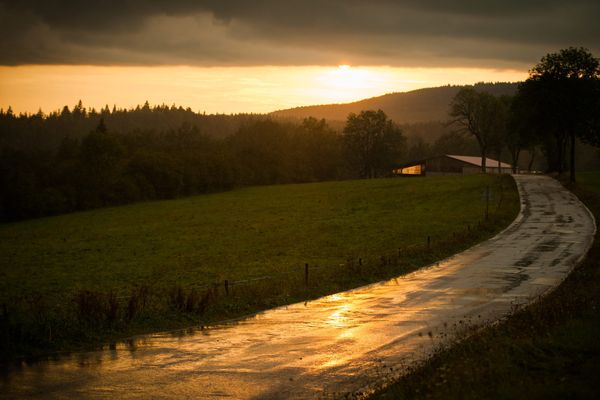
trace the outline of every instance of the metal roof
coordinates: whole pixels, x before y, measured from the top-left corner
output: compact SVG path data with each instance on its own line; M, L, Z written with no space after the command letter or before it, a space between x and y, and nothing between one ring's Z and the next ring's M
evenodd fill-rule
M481 168L481 157L477 156L471 156L451 155L446 154L428 158L427 159L417 160L399 165L395 168L403 168L415 165L421 164L425 164L429 160L444 157L448 157L471 165L476 166ZM498 168L498 161L494 159L488 158L486 156L486 168ZM512 168L512 165L502 162L500 164L501 168Z
M445 155L445 156L476 166L481 167L482 165L481 161L482 161L481 157L474 156L470 156L450 155ZM491 167L498 168L498 161L490 158L486 158L486 168ZM500 168L512 168L512 165L500 161Z

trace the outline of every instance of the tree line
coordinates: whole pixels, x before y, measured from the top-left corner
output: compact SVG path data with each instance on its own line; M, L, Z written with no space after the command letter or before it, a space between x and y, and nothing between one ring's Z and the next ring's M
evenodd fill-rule
M571 183L575 181L576 140L600 147L600 61L584 48L569 47L558 52L548 54L530 70L528 79L519 84L516 96L496 96L467 87L460 90L453 99L449 113L451 117L450 123L459 132L470 134L476 139L482 159L482 169L485 173L485 158L492 154L499 158L504 150L508 150L513 166L517 166L521 150L527 150L534 154L536 148L541 148L547 163L547 172L554 172L560 174L568 170Z
M37 124L37 135L55 136L56 121L66 116L13 115L9 112L0 113L1 138L0 151L0 220L7 221L37 217L147 200L164 199L225 190L240 186L307 182L381 176L389 173L404 151L404 138L399 128L382 111L367 111L351 115L343 134L336 133L323 119L308 118L299 123L281 122L258 116L242 120L233 115L227 125L239 125L232 135L208 135L203 128L184 121L176 130L137 129L127 132L118 132L100 116L95 127L84 134L71 127L57 145L24 142L17 132L24 126ZM79 113L82 129L93 119L88 113L84 116Z
M80 139L94 129L102 118L112 132L124 134L138 130L145 131L150 130L162 132L177 129L183 125L194 126L201 134L221 138L232 135L243 125L267 118L259 114L237 114L233 115L196 113L188 107L160 105L151 106L148 102L130 109L105 106L100 110L85 107L80 100L72 109L65 105L62 109L46 113L41 110L34 114L21 113L16 115L10 107L6 110L0 109L0 145L27 151L56 150L65 136Z

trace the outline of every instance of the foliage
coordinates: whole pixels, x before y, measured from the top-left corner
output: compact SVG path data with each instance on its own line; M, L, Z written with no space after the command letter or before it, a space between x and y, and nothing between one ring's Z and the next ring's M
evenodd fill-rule
M482 160L482 172L486 172L486 158L491 150L502 148L501 144L502 136L506 130L504 127L506 115L504 101L497 98L491 94L486 92L479 92L471 87L463 87L452 100L450 107L451 124L458 127L458 132L471 134L476 138L478 143Z
M351 113L348 117L343 136L345 149L347 153L351 168L362 178L372 178L390 174L392 169L399 162L404 146L405 140L400 130L386 115L382 110L370 111L362 111L358 114Z
M450 132L440 136L433 144L432 154L435 155L447 154L460 155L466 155L477 154L479 150L478 145L470 136L467 136L458 132Z
M71 109L65 105L62 110L48 113L24 114L15 115L10 108L4 111L0 109L0 147L7 146L17 150L30 151L54 151L66 136L79 140L97 127L101 119L110 131L117 134L127 134L138 131L169 132L185 126L196 129L199 134L215 138L222 138L232 135L242 126L260 120L266 119L266 115L248 114L240 114L232 115L195 113L190 108L162 105L150 107L149 103L129 109L106 106L99 111L87 108L80 102Z
M598 122L598 110L600 110L600 61L586 49L569 47L558 52L546 55L530 72L529 78L519 86L515 108L518 126L521 132L529 131L541 141L544 147L550 172L564 172L567 156L567 146L570 146L570 153L568 158L570 162L571 181L575 181L575 146L577 137L589 143L600 143L600 126Z
M20 141L5 135L4 145L0 146L0 221L9 221L146 200L175 198L181 196L225 190L237 186L332 180L346 177L340 137L328 127L324 120L307 119L298 125L277 122L266 119L256 119L240 126L234 134L224 138L212 137L202 133L202 129L187 123L169 131L140 130L124 133L116 133L101 116L97 128L84 135L64 136L55 148L44 148L23 147ZM14 118L3 114L4 123L11 128L19 127L22 119L29 121L33 118L41 125L38 132L52 136L53 116L37 121L38 116ZM73 111L83 121L89 122L85 109L80 106ZM154 115L148 105L138 112Z

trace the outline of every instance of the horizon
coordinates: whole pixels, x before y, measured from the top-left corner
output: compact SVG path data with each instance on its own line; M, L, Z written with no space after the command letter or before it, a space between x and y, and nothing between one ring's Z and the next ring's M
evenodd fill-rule
M38 66L0 67L0 109L7 110L10 106L15 114L34 114L40 111L47 114L60 110L66 105L70 108L81 100L85 107L98 110L106 106L124 109L131 109L147 101L152 105L174 105L189 108L198 113L215 114L266 114L285 109L333 104L346 104L384 95L437 87L471 85L482 82L502 82L513 83L525 80L527 73L522 71L473 68L400 68L372 66L353 66L344 64L339 66L279 67L274 66L258 67L222 67L204 68L185 66L154 66L148 67L128 66ZM126 86L127 90L117 90Z
M149 101L153 104L179 104L201 113L266 113L278 110L312 105L347 103L391 93L448 85L462 85L480 82L519 82L527 77L528 69L548 53L569 46L581 46L600 53L600 27L593 16L600 14L600 4L583 0L566 3L556 0L543 1L544 6L513 1L477 3L462 1L452 3L407 1L400 3L379 1L370 3L336 0L324 4L312 0L281 3L271 0L249 3L234 0L226 2L195 2L175 0L166 4L133 0L117 10L110 4L93 2L77 8L67 0L61 0L51 6L44 1L12 2L0 0L0 108L10 107L17 113L49 112L80 100L89 107L100 108L107 104L127 108Z

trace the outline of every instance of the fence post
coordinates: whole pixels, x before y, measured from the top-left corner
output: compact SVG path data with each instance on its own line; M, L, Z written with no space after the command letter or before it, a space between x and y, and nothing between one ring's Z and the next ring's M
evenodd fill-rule
M227 279L224 282L224 286L226 295L229 295L229 283Z
M359 266L362 266L362 258L359 258Z
M427 248L429 251L431 243L431 238L428 234L427 239Z
M305 265L305 285L309 286L308 285L309 279L309 266L307 262Z
M489 220L488 219L489 213L489 203L490 193L490 189L489 185L486 186L485 197L486 202L485 215L485 221Z

